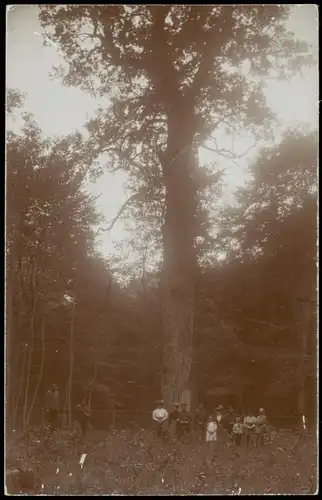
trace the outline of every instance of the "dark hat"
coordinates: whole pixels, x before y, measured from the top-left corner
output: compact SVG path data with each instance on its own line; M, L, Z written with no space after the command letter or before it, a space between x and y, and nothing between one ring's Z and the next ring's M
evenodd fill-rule
M216 410L221 410L224 408L222 407L224 406L220 405L218 406L217 406Z
M156 404L160 404L159 405L164 403L164 401L162 400L158 400L157 399Z
M176 402L172 405L175 407L179 407L180 405L180 404Z

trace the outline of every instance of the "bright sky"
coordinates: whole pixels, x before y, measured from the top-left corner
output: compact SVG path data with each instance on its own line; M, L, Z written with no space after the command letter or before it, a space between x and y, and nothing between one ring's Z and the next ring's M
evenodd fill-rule
M67 134L77 129L82 129L83 124L91 117L100 102L77 89L64 87L58 80L50 80L49 75L53 66L62 62L55 47L43 47L40 27L37 17L37 7L28 5L13 6L7 16L7 87L17 88L28 95L25 105L26 110L33 113L37 122L47 136ZM276 132L276 139L280 136L281 130L299 124L306 124L311 127L317 127L318 119L318 72L316 67L305 71L305 75L294 78L289 83L267 81L266 94L268 104L277 112L282 125ZM96 195L101 195L97 205L108 220L112 220L127 197L122 186L125 178L122 174L113 174L105 173L97 182L88 185L88 190ZM288 26L299 38L307 40L318 50L318 13L317 6L313 5L295 5ZM230 200L236 186L240 185L246 180L245 169L254 152L239 167L229 163L224 165L227 169L225 200ZM103 233L100 237L102 253L108 255L113 251L114 246L124 238L124 223L119 221L110 233ZM239 140L238 150L245 151L249 144L249 139ZM202 161L215 160L210 153L202 153Z

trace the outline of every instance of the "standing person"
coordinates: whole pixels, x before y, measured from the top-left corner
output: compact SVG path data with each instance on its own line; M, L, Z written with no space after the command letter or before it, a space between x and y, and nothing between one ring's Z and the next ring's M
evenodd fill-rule
M243 432L243 425L239 416L236 416L235 423L233 424L232 433L234 440L237 446L239 446L241 443Z
M211 416L209 416L208 421L206 427L206 442L216 442L217 440L217 432L218 426L216 420Z
M80 425L78 421L76 419L72 424L72 428L70 436L71 437L72 449L73 454L75 455L78 453L78 449L80 442L81 444L82 436L82 430Z
M216 409L215 422L216 420L217 426L218 440L221 441L222 441L223 437L223 407L222 405L218 405Z
M246 415L244 419L244 431L246 439L246 445L251 446L254 442L255 432L255 428L257 420L255 416L254 418L253 411L249 410Z
M223 419L223 407L222 405L218 405L216 409L216 414L215 418L218 425L218 426L222 425Z
M47 391L45 403L47 422L50 430L55 430L58 424L59 404L59 394L58 389L56 384L53 384L49 390Z
M207 415L206 410L202 402L200 404L197 409L195 415L195 428L197 435L198 439L200 439L204 432L206 426L207 420Z
M178 437L183 438L189 439L190 441L191 435L191 418L190 414L187 409L187 404L183 403L182 402L179 414L178 424Z
M267 417L263 408L260 408L259 413L257 417L256 428L257 440L257 444L262 445L264 444L264 435L267 433L268 429L268 422Z
M227 412L224 414L223 419L223 425L224 429L228 432L231 437L232 435L233 426L236 420L236 414L232 406L230 406Z
M166 409L164 407L164 402L161 400L156 402L157 408L152 412L152 416L154 424L154 428L155 432L158 437L163 437L163 436L165 432L168 419L168 413Z
M82 437L84 438L87 432L89 426L90 420L90 410L85 398L84 398L78 406L77 404L76 411L76 418L78 423L79 423L82 433Z
M173 408L174 409L170 412L169 421L169 425L170 439L174 441L177 437L178 428L179 413L179 409L180 407L179 403L174 403Z

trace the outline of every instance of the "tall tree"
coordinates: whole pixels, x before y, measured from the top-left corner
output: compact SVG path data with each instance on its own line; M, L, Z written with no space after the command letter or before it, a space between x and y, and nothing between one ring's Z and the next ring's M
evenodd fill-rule
M96 119L89 124L92 150L95 154L109 153L111 169L123 168L131 174L139 188L136 197L150 202L162 217L163 265L162 283L163 287L164 371L162 390L167 403L180 398L183 389L192 385L192 370L194 337L194 290L197 264L195 242L198 231L196 215L198 204L198 170L197 147L222 125L235 130L247 129L259 135L263 134L272 116L266 106L262 91L263 76L288 76L306 57L306 45L295 40L283 25L289 14L289 7L277 5L271 6L183 6L160 5L84 6L41 6L40 19L48 39L57 44L67 64L67 70L60 68L58 72L64 83L109 97L111 103L107 110L100 109ZM248 66L248 75L241 71Z
M24 394L26 411L28 402L34 399L31 395L34 384L33 375L38 376L37 370L33 370L38 363L43 366L43 347L37 352L37 346L43 335L44 319L48 312L59 306L63 306L65 294L71 291L77 272L89 253L93 252L94 238L93 226L102 219L96 212L93 198L86 194L83 189L84 171L81 167L84 150L82 140L79 134L53 140L46 140L41 137L41 131L28 113L24 113L22 130L18 133L9 131L7 137L6 178L7 204L6 221L6 252L7 286L6 302L7 310L6 336L7 356L7 381L13 385L7 388L7 407L12 411L11 401L17 401L17 389L15 385L20 379L22 359L27 359L23 367L22 378L26 381ZM8 112L12 111L10 104L12 95L15 103L19 104L19 93L9 91ZM22 358L19 351L23 345Z

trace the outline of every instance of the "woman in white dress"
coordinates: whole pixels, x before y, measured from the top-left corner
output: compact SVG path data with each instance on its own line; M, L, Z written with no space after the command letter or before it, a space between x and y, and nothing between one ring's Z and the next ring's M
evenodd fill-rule
M216 422L211 415L208 419L207 425L206 428L206 442L213 442L217 441L217 429L218 427Z

